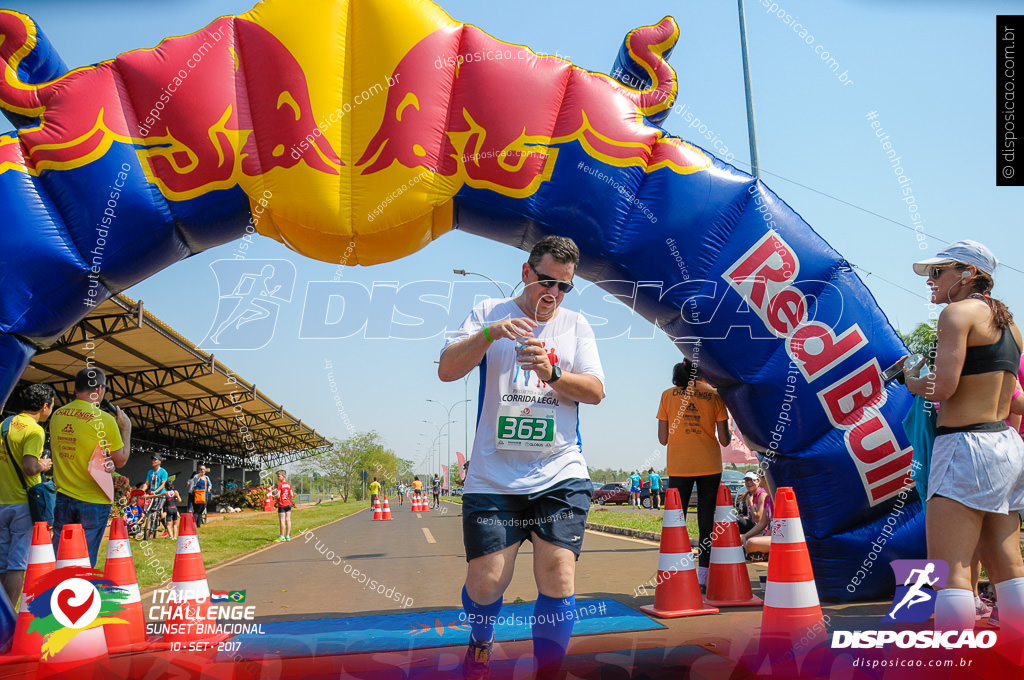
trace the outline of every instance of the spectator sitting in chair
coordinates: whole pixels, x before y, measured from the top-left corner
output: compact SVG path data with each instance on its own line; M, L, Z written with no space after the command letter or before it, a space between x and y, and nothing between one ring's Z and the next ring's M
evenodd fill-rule
M765 554L769 553L771 542L771 530L770 525L774 515L774 502L767 488L767 482L763 470L759 474L758 486L764 493L760 507L755 510L757 517L755 525L741 535L741 542L747 555L753 555L758 553Z
M748 532L757 524L763 511L767 493L760 485L757 473L749 470L744 476L744 482L746 489L745 493L739 495L736 500L737 521L740 532Z

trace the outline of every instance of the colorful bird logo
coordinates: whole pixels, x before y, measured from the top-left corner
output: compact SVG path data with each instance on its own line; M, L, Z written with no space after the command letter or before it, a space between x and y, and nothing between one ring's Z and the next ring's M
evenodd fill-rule
M98 570L82 566L71 566L56 570L33 582L24 593L29 613L34 617L27 631L43 636L44 640L41 649L41 657L46 660L58 653L79 633L105 625L128 624L125 619L116 616L125 610L122 605L130 596L128 590L117 587Z

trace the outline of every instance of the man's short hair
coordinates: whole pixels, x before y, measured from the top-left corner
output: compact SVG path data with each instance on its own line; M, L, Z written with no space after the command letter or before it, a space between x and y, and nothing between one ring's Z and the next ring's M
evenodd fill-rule
M38 383L28 385L21 390L20 397L22 411L35 412L40 410L45 406L52 403L55 399L56 393L54 389L51 385Z
M106 386L106 377L103 370L94 366L87 366L79 371L76 375L75 380L75 393L93 390L99 386Z
M550 254L554 260L560 263L578 265L579 261L579 249L572 239L565 237L549 235L537 242L532 248L527 262L534 267L538 266L545 254Z

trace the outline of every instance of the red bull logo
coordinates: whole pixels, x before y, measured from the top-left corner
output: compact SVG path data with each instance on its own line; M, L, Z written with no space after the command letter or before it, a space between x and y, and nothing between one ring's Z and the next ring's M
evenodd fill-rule
M644 91L626 88L607 76L584 71L559 58L538 56L526 48L503 43L472 26L446 27L427 36L403 57L393 73L401 83L389 91L382 123L356 164L365 175L381 171L396 163L409 168L422 168L449 177L457 177L473 188L490 189L519 198L532 195L543 182L551 178L561 145L576 141L594 158L611 165L644 167L649 172L665 166L684 175L710 168L710 159L698 149L643 123L643 115L669 108L675 93L674 74L662 57L664 48L678 37L678 27L670 17L659 24L634 31L629 38L637 58L645 61L654 76L652 86ZM443 134L438 134L438 121L447 121Z
M133 51L94 66L77 69L53 81L39 85L13 82L9 74L0 87L0 103L7 109L42 120L38 126L18 132L30 161L19 168L36 174L44 170L79 168L105 156L115 142L136 146L148 178L173 200L189 199L212 190L236 186L243 179L304 163L313 170L336 175L343 163L324 136L316 136L302 153L288 153L293 144L317 128L304 73L297 60L272 33L250 20L226 17L191 35L168 39L155 49ZM0 15L0 56L15 67L35 47L36 33L29 17L4 10ZM0 142L0 172L19 165L10 143ZM124 106L125 91L130 96L132 107Z

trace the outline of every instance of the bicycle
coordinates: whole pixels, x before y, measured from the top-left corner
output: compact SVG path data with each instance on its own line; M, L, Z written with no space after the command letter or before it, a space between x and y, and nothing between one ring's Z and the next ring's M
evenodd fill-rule
M163 498L150 498L147 502L145 509L145 519L143 532L144 540L150 540L156 537L161 527L161 513L163 509Z

